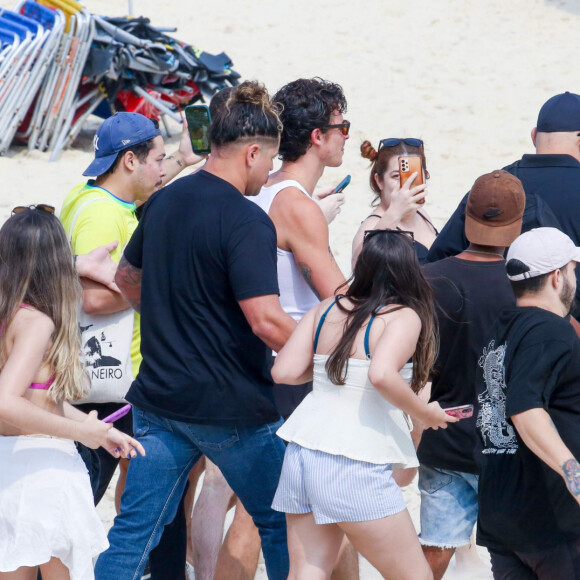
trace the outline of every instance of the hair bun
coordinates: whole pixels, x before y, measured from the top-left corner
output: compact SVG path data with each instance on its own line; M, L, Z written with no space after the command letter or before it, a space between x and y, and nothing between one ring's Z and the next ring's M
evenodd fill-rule
M234 89L230 94L230 98L232 102L242 103L246 103L260 106L264 108L270 106L270 98L266 87L262 84L255 81L246 81Z
M361 157L368 159L372 162L374 162L378 154L378 153L373 146L367 139L360 146Z

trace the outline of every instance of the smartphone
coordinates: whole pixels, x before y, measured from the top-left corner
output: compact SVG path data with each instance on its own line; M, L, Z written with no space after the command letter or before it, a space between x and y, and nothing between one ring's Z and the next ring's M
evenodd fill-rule
M132 404L127 404L111 414L101 420L106 423L112 423L128 414L132 407Z
M347 175L336 187L333 193L341 193L350 183L351 179L351 175Z
M209 108L207 105L189 105L184 109L190 137L194 153L201 155L206 155L210 153L209 130L211 119Z
M469 404L468 405L464 405L442 409L449 415L461 419L469 418L473 416L474 409L473 405Z
M401 188L413 172L418 174L413 183L413 187L424 184L425 183L421 156L417 155L398 156L400 186ZM423 199L417 203L423 204L425 200Z

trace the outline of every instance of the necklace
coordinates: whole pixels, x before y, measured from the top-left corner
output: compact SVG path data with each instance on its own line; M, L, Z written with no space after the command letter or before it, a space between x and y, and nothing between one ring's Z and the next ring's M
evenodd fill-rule
M300 178L301 177L297 174L293 172L286 170L281 170L283 169L279 170L279 173L287 173L287 174L295 176L296 178ZM297 179L298 182L300 182L300 179Z
M495 256L499 257L503 260L504 259L504 255L496 252L490 252L474 250L466 249L464 251L465 253L469 253L487 255Z

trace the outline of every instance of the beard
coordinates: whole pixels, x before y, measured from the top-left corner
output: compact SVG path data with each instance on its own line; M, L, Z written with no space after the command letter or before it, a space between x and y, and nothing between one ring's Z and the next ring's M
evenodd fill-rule
M570 314L571 309L575 299L575 290L570 282L567 273L563 277L563 285L560 294L560 300L565 309L566 315Z

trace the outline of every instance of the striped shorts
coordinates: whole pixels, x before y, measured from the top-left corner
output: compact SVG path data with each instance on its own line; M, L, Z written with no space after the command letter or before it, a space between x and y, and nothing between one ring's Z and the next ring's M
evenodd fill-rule
M322 451L307 449L291 441L286 450L280 480L272 506L273 510L293 514L313 513L316 524L327 524L341 522L358 522L378 519L399 513L406 508L400 489L393 478L393 464L376 464L354 460L343 456L329 454Z

